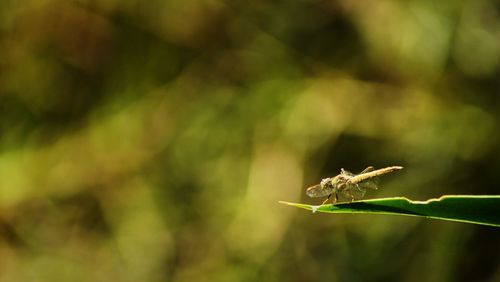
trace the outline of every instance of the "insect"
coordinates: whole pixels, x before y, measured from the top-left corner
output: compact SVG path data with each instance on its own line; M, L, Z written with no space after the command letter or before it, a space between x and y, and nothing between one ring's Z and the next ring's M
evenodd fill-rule
M378 176L398 170L402 170L403 166L392 166L376 170L371 165L358 174L354 174L342 168L340 174L334 177L324 179L318 184L311 187L307 188L306 193L308 196L314 198L327 196L327 198L321 205L325 204L331 197L333 194L334 198L333 203L340 201L346 202L347 201L352 201L363 198L367 188L368 189L378 189L377 184Z

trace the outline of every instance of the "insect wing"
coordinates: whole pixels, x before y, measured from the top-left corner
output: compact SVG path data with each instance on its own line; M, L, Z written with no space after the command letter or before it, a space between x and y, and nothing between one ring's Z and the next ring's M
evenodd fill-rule
M318 184L307 188L306 193L309 197L313 198L320 197L328 196L331 192L325 189L324 190L320 184Z
M358 184L359 187L365 189L370 189L377 190L378 188L378 177L376 177L362 181L359 183Z
M373 166L369 166L361 172L358 174L361 174L369 172L374 171L374 167Z
M346 176L350 177L355 176L355 174L346 170L345 171L342 167L340 175L342 176Z
M346 184L346 186L342 189L338 191L337 196L340 202L350 202L350 201L362 199L365 195L366 189L358 185L354 184Z
M352 189L352 193L354 197L355 200L358 200L363 198L367 190L359 186Z

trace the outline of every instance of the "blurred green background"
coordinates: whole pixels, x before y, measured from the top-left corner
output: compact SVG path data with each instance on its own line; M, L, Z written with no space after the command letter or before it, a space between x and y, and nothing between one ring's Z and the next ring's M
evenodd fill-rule
M405 170L382 177L379 191L367 193L367 197L405 196L418 201L447 194L499 194L500 140L500 3L492 0L468 1L239 1L203 0L184 1L52 0L1 0L0 9L0 281L450 281L500 281L500 236L496 228L395 216L314 214L278 204L279 200L319 204L323 199L307 199L303 189L339 172L340 167L357 172L371 164L377 168L401 164Z

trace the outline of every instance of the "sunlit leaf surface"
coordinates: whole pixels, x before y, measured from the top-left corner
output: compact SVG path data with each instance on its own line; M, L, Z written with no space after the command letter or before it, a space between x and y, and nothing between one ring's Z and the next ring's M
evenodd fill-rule
M281 201L281 203L317 212L328 213L358 213L385 214L415 216L479 224L490 225L500 227L500 196L482 196L460 195L451 195L449 196L444 196L438 199L432 199L425 201L413 201L403 197L373 199L344 203L317 206L304 204L300 204Z

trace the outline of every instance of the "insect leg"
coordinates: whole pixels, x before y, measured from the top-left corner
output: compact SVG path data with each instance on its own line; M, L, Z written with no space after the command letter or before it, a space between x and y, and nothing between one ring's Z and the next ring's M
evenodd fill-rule
M320 205L324 205L330 198L332 194L329 194L325 201L322 201L324 202Z

